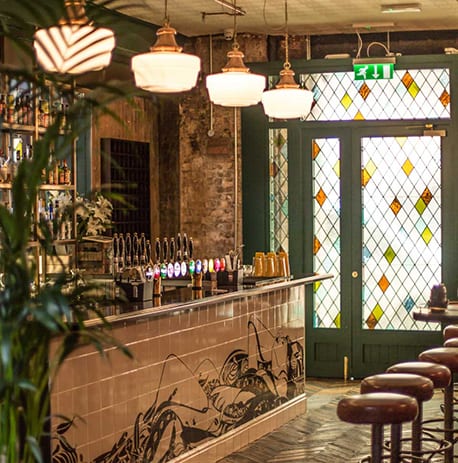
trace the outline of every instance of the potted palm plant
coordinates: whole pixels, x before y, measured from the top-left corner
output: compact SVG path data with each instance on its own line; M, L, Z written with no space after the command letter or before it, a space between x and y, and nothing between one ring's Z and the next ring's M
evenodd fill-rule
M80 116L86 111L109 112L109 105L114 99L130 97L131 92L118 85L103 84L92 88L83 99L73 99L64 116L58 113L53 121L34 142L32 156L18 163L15 175L11 180L9 204L0 204L0 463L26 463L46 461L50 459L48 452L50 412L49 393L58 370L67 357L81 345L92 344L101 354L107 345L116 346L129 355L128 351L109 334L109 325L104 318L99 299L94 298L91 284L79 282L77 273L62 272L53 276L52 281L39 281L39 255L53 252L53 237L48 224L36 220L36 203L43 175L50 163L50 152L56 160L64 160L79 134L86 129L87 119ZM37 23L57 11L51 1L23 0L17 12L3 11L6 1L0 8L3 35L14 42L22 19L34 17ZM52 76L45 76L36 69L14 68L3 65L0 74L17 83L26 82L38 92L50 82L63 92L68 91L70 81L64 79L54 80ZM85 324L89 312L101 320L100 329L87 329ZM31 42L18 41L23 53L32 54ZM23 22L23 30L30 30L30 24ZM3 14L10 18L5 21Z

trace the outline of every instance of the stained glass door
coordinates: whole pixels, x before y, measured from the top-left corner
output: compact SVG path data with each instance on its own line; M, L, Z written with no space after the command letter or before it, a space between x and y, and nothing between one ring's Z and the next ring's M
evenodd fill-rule
M311 159L313 232L313 271L320 273L333 273L335 277L332 281L316 285L313 292L312 313L307 332L308 340L307 371L319 376L339 377L344 375L358 377L381 371L394 362L415 358L420 351L433 343L440 327L414 322L411 312L414 307L426 305L432 283L441 281L441 138L417 135L383 135L379 128L376 134L361 130L347 131L346 135L335 134L308 138Z

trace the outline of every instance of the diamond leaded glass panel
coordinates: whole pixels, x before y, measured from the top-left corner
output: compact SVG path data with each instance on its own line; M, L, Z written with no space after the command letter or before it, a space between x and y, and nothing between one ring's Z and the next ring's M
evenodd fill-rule
M363 302L362 323L363 329L412 330L419 328L410 313L415 306L424 306L429 296L431 285L441 281L441 137L413 137L367 137L362 139L362 220L363 242Z
M307 120L325 121L415 119L432 118L450 118L451 113L450 82L450 72L448 68L437 69L396 70L392 79L360 81L354 81L354 72L343 72L300 75L301 85L313 90L315 102Z
M325 286L318 282L314 288L314 327L321 328L340 328L341 324L340 315L340 261L341 257L340 236L340 140L335 138L324 138L312 140L313 198L314 222L313 271L319 273L329 273L334 275L333 280L327 280Z
M286 127L279 129L269 129L269 136L270 196L270 250L275 252L281 249L287 252L289 248L288 243L289 232L288 219L288 140Z

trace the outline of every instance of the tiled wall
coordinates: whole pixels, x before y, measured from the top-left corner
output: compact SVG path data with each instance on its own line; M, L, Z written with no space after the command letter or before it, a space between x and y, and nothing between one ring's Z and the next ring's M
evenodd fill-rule
M244 292L242 296L202 305L195 309L177 311L114 325L114 336L128 346L134 357L133 361L114 349L107 350L107 359L90 349L82 349L65 363L57 379L52 395L52 414L75 418L74 425L60 435L61 441L53 440L54 462L64 455L86 462L104 462L131 461L131 457L146 457L149 462L157 462L166 454L168 460L229 431L303 393L304 354L304 285L267 292ZM53 430L63 421L53 418Z

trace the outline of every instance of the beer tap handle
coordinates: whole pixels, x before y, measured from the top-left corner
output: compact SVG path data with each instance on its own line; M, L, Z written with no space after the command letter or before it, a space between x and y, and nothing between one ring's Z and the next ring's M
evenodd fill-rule
M175 241L173 237L170 240L170 262L174 262L175 258Z
M139 245L138 234L135 232L133 236L133 240L132 249L133 259L132 259L134 267L135 265L136 267L139 263L139 250L140 252Z
M156 238L155 245L155 260L158 265L160 262L160 242L159 238Z
M132 241L130 233L127 233L126 236L125 243L126 263L127 267L131 266L132 262Z
M148 264L152 263L152 251L151 242L148 240L146 240L145 247L145 251L144 249L145 255L145 263Z
M167 238L164 238L163 243L163 261L166 262L168 258L169 253L168 248L168 243Z
M183 235L183 258L186 262L188 259L188 242L187 235L185 232Z
M176 250L177 248L176 255L176 259L177 261L181 261L181 248L182 244L181 239L181 234L179 233L177 234L176 243Z
M119 238L119 251L118 256L119 268L122 269L126 260L125 259L125 241L124 237L122 233L120 233Z
M192 259L193 255L193 250L194 252L193 245L193 240L191 236L189 239L189 258Z

